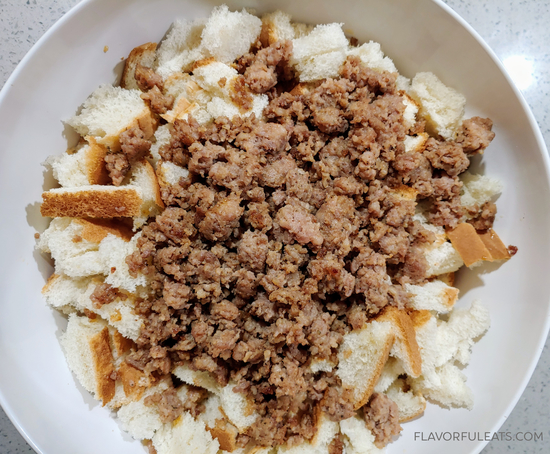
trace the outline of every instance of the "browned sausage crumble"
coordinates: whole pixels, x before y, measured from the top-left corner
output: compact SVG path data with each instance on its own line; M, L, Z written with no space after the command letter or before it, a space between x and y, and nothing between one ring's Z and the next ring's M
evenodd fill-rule
M295 445L314 436L314 410L319 407L336 422L356 414L335 372L310 372L311 358L327 359L337 364L337 351L345 334L361 327L387 305L406 309L409 297L402 285L423 283L429 277L422 246L435 240L413 217L418 200L430 205L429 222L453 229L466 212L460 201L461 183L457 177L469 167L469 155L482 152L493 137L491 120L478 118L466 120L455 142L430 138L424 151L406 152L403 140L407 134L419 134L425 129L422 121L407 127L403 117L405 106L396 88L396 74L369 69L353 56L347 59L338 78L305 85L293 82L288 63L292 50L291 42L278 42L240 59L235 66L241 74L234 96L247 100L251 92L268 94L270 102L264 112L265 122L254 117L217 118L212 124L201 126L192 118L171 125L172 143L160 151L163 159L187 168L190 176L162 190L166 210L142 230L137 252L126 259L131 271L150 275L154 296L136 304L145 324L128 362L146 373L162 377L180 363L212 374L222 386L235 381L235 390L248 396L259 416L241 440L242 445L250 438L262 446ZM399 430L397 407L383 395L375 395L361 411L381 447ZM176 418L184 407L200 414L201 396L177 403L174 391L148 398L148 405L157 405L166 421ZM129 161L148 147L137 134L122 137L121 161ZM136 74L149 102L156 104L157 79L152 72L140 67ZM472 221L477 228L490 228L494 218L494 204L480 206ZM113 180L126 169L117 159L110 163ZM98 304L111 297L107 288L98 290ZM417 192L416 200L402 196L410 187ZM341 440L332 443L331 452L342 452Z

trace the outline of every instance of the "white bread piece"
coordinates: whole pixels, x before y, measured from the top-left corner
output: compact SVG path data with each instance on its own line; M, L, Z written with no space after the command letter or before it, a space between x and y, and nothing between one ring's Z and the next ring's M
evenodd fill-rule
M174 422L165 424L158 429L152 439L153 446L156 450L157 454L177 454L181 453L190 454L216 454L220 447L218 441L212 437L202 421L196 421L187 411L180 416Z
M43 202L41 206L41 215L50 217L101 218L133 217L135 231L147 221L148 217L158 215L164 206L161 197L156 175L151 165L145 159L133 165L129 184L121 186L111 186L91 185L66 188L58 188L52 189L42 194Z
M291 63L296 64L314 56L336 51L346 51L348 47L349 43L342 29L343 24L337 23L326 24L318 25L306 36L294 39L293 42L293 54L291 58Z
M474 402L472 390L466 384L467 379L464 373L455 365L451 363L446 363L442 366L438 367L435 371L441 384L440 386L429 386L422 376L416 379L410 379L411 385L414 391L420 393L446 407L462 407L471 410Z
M404 76L400 75L398 75L396 81L396 87L397 91L404 92L408 93L410 89L411 84L411 80L408 78Z
M48 305L68 315L76 311L75 307L82 294L86 292L91 278L69 278L62 274L57 274L53 273L41 291Z
M353 331L345 335L338 352L339 365L335 373L341 378L343 388L352 390L354 408L356 409L366 404L379 378L384 365L388 358L395 337L393 324L388 321L379 322L375 320L370 322L360 330Z
M299 445L291 447L284 446L280 446L277 451L277 454L326 454L328 451L328 446L339 431L339 426L338 422L331 421L324 413L320 412L316 417L315 427L316 431L314 436L310 441L306 441Z
M340 430L344 438L344 442L346 449L346 454L371 454L382 453L385 451L376 447L374 443L375 438L371 431L366 426L364 420L357 416L353 416L353 417L340 421Z
M119 136L122 132L137 125L141 129L147 139L153 135L156 123L148 106L140 97L142 91L136 90L128 90L104 84L94 91L84 103L81 112L67 121L81 136L93 136L99 144L107 146L113 151L118 151L120 147Z
M177 73L170 76L165 82L165 94L173 96L175 100L172 110L161 115L167 122L172 123L177 119L187 119L188 115L191 114L201 125L211 120L211 116L206 112L206 105L211 99L211 95L197 84L194 77L186 73Z
M204 402L205 410L198 415L198 419L205 423L207 430L216 426L216 421L220 419L225 419L225 417L221 410L221 401L218 395L214 394L210 394L208 398Z
M262 26L260 38L262 43L266 47L278 41L287 40L291 40L295 38L295 30L291 23L291 16L283 11L278 10L276 11L262 16Z
M150 151L151 155L150 162L156 170L157 163L161 160L160 149L165 146L170 144L171 138L170 128L168 124L160 125L155 132L154 137L155 140L152 145Z
M97 144L95 140L90 137L90 143L82 142L73 153L66 153L59 155L52 155L46 160L45 164L50 165L52 169L54 177L62 187L71 187L100 184L108 184L111 180L106 171L104 159L107 153L107 149L103 146Z
M464 96L455 90L445 85L431 72L419 72L413 79L409 93L420 105L419 115L427 121L426 125L429 132L439 135L448 140L454 139L463 121L466 100Z
M222 5L213 9L211 14L207 21L201 36L201 47L205 56L213 57L218 61L225 63L231 63L236 59L249 51L251 46L260 35L262 24L261 20L257 17L249 13L244 9L240 12L230 12L226 5Z
M419 109L419 105L410 96L403 92L402 97L403 104L405 105L405 110L403 114L404 124L405 122L406 127L411 128L416 122L416 116Z
M221 390L219 385L212 375L205 371L196 371L191 369L188 365L184 364L175 368L172 372L178 379L187 384L203 388L216 395L220 394Z
M181 178L185 179L189 176L189 172L186 168L173 163L168 161L162 161L157 168L157 175L159 183L161 188L178 184Z
M262 118L264 108L268 106L269 101L267 95L262 94L260 95L253 95L253 103L252 108L244 113L242 113L238 107L233 103L224 99L215 97L207 104L206 109L211 118L217 118L221 116L225 116L232 119L235 116L249 117L253 112L257 118Z
M138 64L140 64L148 68L153 68L156 58L156 53L157 43L146 43L136 47L131 51L126 60L120 83L120 87L126 89L132 89L139 90L139 88L135 78L135 71Z
M440 322L437 334L438 352L438 356L435 364L439 366L447 362L456 360L464 365L468 364L470 356L471 348L474 344L474 340L486 332L490 326L490 317L488 309L486 308L477 301L473 301L469 308L457 308L451 313L447 322Z
M407 152L421 152L425 149L425 145L429 137L427 133L422 133L415 136L406 135L404 140L405 150Z
M435 311L439 313L447 313L451 311L458 298L459 290L446 284L442 281L437 279L420 285L405 284L405 290L411 295L409 307L415 310L428 310Z
M230 383L221 388L219 395L223 411L231 423L237 427L240 432L244 432L249 427L256 421L258 414L253 411L253 407L242 393L232 392L236 384Z
M75 314L69 315L67 328L61 337L60 342L64 350L69 367L83 387L92 394L105 405L115 396L115 381L111 377L114 370L114 362L111 350L109 331L105 322L99 318L92 320L87 317L81 317Z
M202 58L202 53L200 49L201 37L206 22L202 19L198 19L193 21L181 20L176 20L172 25L165 38L161 43L157 51L157 56L155 64L155 70L164 80L174 74L189 71L194 61Z
M238 76L238 72L235 69L228 65L219 61L213 61L208 64L199 66L193 70L193 79L200 87L208 92L211 96L229 98L229 93L231 82ZM225 84L222 88L218 82L223 78L227 79Z
M399 409L399 423L407 422L421 415L424 411L426 407L426 400L420 392L416 394L411 391L404 392L403 390L407 385L404 379L398 379L389 387L385 394L394 402L395 402Z
M307 59L303 59L296 64L295 67L299 75L300 82L305 82L319 80L331 77L334 78L338 77L340 69L346 58L345 52L341 50L338 50L314 56Z
M385 392L395 381L400 374L405 374L405 371L403 367L403 363L395 357L390 356L387 361L374 388L374 392L381 393Z
M123 430L127 432L134 438L140 440L151 439L156 431L161 428L163 424L157 409L156 405L148 406L144 403L146 398L157 393L160 393L168 389L170 385L170 379L164 379L155 385L149 388L144 392L139 400L133 401L121 406L117 413L117 417Z
M336 365L334 363L327 359L317 359L313 358L311 362L309 368L312 373L317 373L321 371L327 372L331 372Z
M291 23L291 24L293 28L295 36L295 39L304 37L310 34L311 32L315 27L314 25L311 25L303 23L293 23L295 22Z
M496 178L484 175L475 175L465 171L460 177L463 184L461 196L461 202L463 206L472 206L477 204L480 207L487 202L491 200L502 192L503 188L502 182Z
M54 218L47 229L41 236L38 246L43 252L49 252L54 260L57 274L64 274L72 278L91 276L102 274L106 276L105 282L117 288L123 289L129 292L136 292L138 286L147 286L147 280L145 276L140 274L135 278L131 277L125 258L136 250L136 243L141 233L134 235L130 241L103 229L104 237L87 237L85 232L87 227L84 220L67 218Z
M393 327L394 341L390 351L390 356L398 359L401 363L405 371L409 376L416 377L420 375L422 371L422 361L419 347L416 338L415 330L412 319L404 310L400 310L394 307L386 307L376 320L380 322L389 321Z
M346 54L349 56L358 56L367 67L380 71L387 71L393 73L398 72L393 61L382 52L380 44L376 42L370 41L357 47L350 47Z
M218 440L221 450L227 452L233 452L237 451L236 443L239 432L236 427L229 423L222 411L221 401L218 395L211 394L204 402L205 410L197 416L198 420L204 422L206 427L210 432L214 438Z

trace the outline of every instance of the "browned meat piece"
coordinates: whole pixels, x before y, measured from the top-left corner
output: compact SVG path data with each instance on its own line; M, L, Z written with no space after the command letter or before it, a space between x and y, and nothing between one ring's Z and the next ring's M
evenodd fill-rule
M494 138L495 134L492 130L493 122L487 118L474 117L464 121L462 127L457 136L456 142L463 147L464 152L470 155L477 154L481 154Z
M367 428L372 431L375 438L375 445L381 449L388 444L395 435L399 434L402 429L399 423L399 410L396 404L384 394L378 393L374 393L367 404L363 409L364 417Z

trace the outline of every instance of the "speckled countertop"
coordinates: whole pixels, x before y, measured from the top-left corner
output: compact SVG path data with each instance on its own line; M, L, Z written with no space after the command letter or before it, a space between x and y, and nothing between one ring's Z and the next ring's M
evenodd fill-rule
M462 16L486 41L508 68L534 113L548 146L550 146L550 26L550 0L444 0L447 4ZM65 13L81 0L0 0L0 87L5 82L18 63L37 40ZM550 453L550 387L550 346L548 341L537 367L526 389L517 405L501 429L502 432L517 433L543 432L543 439L535 441L493 441L481 452L485 453ZM29 454L34 452L21 436L0 407L0 454Z

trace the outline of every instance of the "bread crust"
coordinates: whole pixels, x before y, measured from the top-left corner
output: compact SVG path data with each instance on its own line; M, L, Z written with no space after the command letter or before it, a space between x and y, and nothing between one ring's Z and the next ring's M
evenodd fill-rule
M138 217L141 213L140 207L142 203L142 199L136 188L128 187L119 187L110 191L100 191L92 189L68 192L49 191L42 194L43 202L40 209L42 216L54 217L97 218Z
M105 146L98 144L94 137L88 135L86 138L90 148L86 156L86 167L89 184L94 185L104 185L112 183L106 168L105 157L107 153L107 149Z
M506 260L510 259L511 256L507 248L493 229L490 229L485 232L478 235L492 257L494 261Z
M482 261L493 261L492 256L472 225L468 223L460 223L455 229L447 231L447 235L456 251L459 253L465 264L468 267L475 265Z
M149 42L136 47L131 51L126 60L120 84L121 88L132 89L136 85L134 77L137 64L142 63L149 57L154 57L157 46L156 43Z
M133 236L133 232L129 226L117 220L107 219L81 219L79 218L72 221L83 226L80 235L82 239L94 243L100 243L107 235L112 234L122 239L127 242L129 242Z
M114 362L110 345L109 331L106 326L102 331L90 338L89 345L92 352L92 356L94 364L95 375L97 386L97 396L102 402L103 406L111 401L115 394L115 381L112 377L114 370Z

